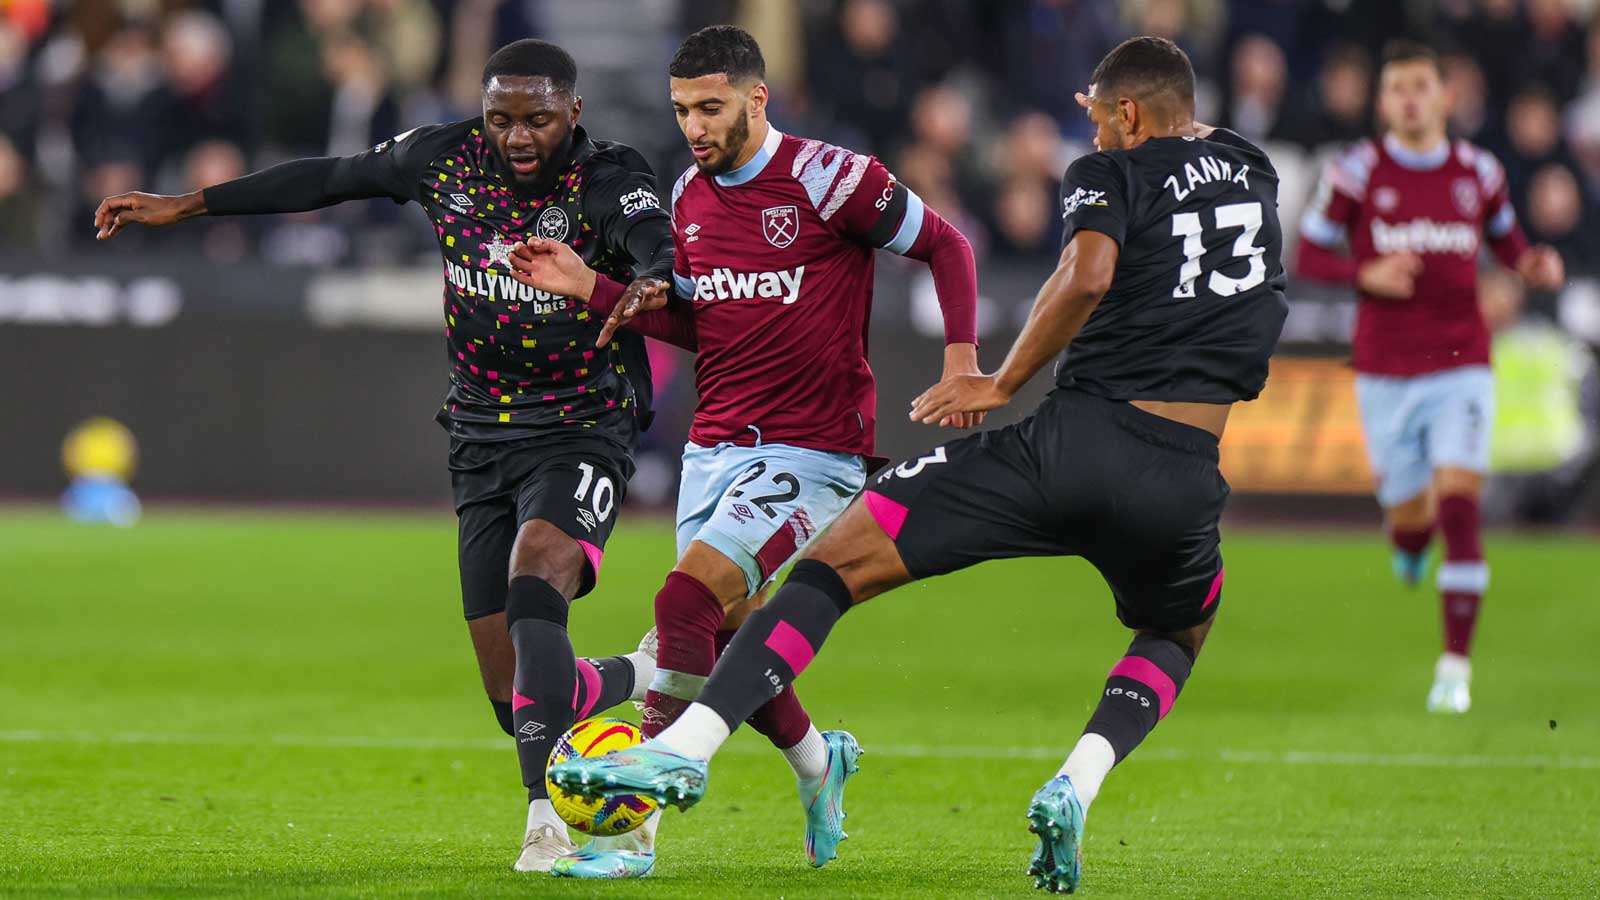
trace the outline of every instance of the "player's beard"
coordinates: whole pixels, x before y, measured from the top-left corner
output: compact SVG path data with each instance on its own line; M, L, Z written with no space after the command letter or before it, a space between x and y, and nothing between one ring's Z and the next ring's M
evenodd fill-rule
M530 179L517 176L505 153L497 142L493 145L500 164L514 192L525 197L542 197L553 189L556 179L566 168L571 157L575 130L570 129L548 157L536 152L539 158L539 167Z
M704 174L713 176L723 174L734 168L735 162L750 139L750 131L748 116L742 115L732 124L726 141L719 149L723 151L719 159L713 164L700 166Z

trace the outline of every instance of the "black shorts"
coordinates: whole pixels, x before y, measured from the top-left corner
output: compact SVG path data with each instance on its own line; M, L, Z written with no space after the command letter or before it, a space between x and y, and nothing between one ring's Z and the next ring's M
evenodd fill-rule
M449 467L459 527L458 551L464 613L468 620L504 611L510 558L517 531L524 522L539 518L557 526L581 545L589 560L578 596L588 593L595 584L604 547L612 530L634 469L631 455L616 444L596 436L564 435L495 442L451 441Z
M952 441L921 457L882 471L868 487L863 501L894 542L909 572L917 578L947 573L991 559L1033 556L1079 555L1094 565L1110 585L1121 621L1129 627L1170 633L1208 620L1220 602L1222 564L1218 523L1229 489L1217 466L1219 441L1208 432L1144 412L1127 403L1069 390L1056 390L1021 423Z

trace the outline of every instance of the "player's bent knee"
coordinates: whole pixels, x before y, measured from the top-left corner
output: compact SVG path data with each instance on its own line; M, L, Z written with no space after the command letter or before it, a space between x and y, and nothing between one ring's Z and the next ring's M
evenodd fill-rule
M805 554L802 561L815 560L836 571L849 591L854 603L859 603L912 580L893 542L864 503L857 499Z
M689 576L715 595L725 610L730 610L745 600L750 594L749 580L744 569L722 551L700 540L692 541L672 571Z
M507 580L528 576L544 580L568 598L574 597L582 586L588 561L583 549L573 538L551 523L535 519L524 523L519 529L512 550Z
M1434 490L1440 496L1463 496L1476 498L1482 493L1483 477L1480 473L1469 469L1450 467L1437 469L1434 475Z
M1385 511L1385 519L1390 528L1410 529L1425 528L1431 524L1435 515L1432 491L1425 491L1409 499L1389 507Z

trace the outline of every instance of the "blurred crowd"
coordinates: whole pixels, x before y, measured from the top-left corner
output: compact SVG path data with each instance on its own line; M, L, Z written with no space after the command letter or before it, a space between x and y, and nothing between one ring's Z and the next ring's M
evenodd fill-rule
M480 66L494 47L521 36L543 36L569 47L578 59L586 119L606 123L600 135L641 146L668 182L687 162L665 99L665 59L681 34L712 21L735 21L752 29L767 50L778 126L877 153L930 203L968 232L985 260L1046 261L1059 241L1055 195L1066 164L1088 148L1089 125L1073 99L1104 52L1136 32L1170 36L1190 52L1200 76L1198 117L1266 143L1283 177L1281 219L1291 231L1325 158L1346 142L1370 133L1377 62L1386 39L1406 34L1440 48L1455 96L1454 132L1491 148L1504 161L1524 225L1535 239L1554 243L1580 271L1600 264L1600 34L1595 0L682 0L28 0L5 0L0 5L0 247L55 250L91 239L90 212L101 197L131 188L180 193L294 156L351 154L417 124L470 116L478 110ZM280 263L379 262L429 254L429 232L390 204L365 204L280 220L219 220L128 241L119 253L172 245L223 262L255 254ZM660 90L605 90L611 82L660 86ZM615 30L631 36L610 42L595 38Z

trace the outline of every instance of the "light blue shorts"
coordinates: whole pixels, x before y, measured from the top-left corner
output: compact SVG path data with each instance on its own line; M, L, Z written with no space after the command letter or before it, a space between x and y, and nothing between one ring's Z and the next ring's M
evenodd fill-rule
M1489 367L1474 365L1409 377L1357 374L1356 383L1357 399L1371 465L1379 480L1377 498L1387 508L1421 494L1430 485L1433 471L1442 467L1463 468L1483 474L1488 468L1494 408L1494 382Z
M680 559L693 541L702 541L734 561L745 574L749 593L753 594L813 538L837 518L865 486L866 462L858 455L771 444L747 447L727 443L708 448L691 443L685 445L676 524L677 553Z

